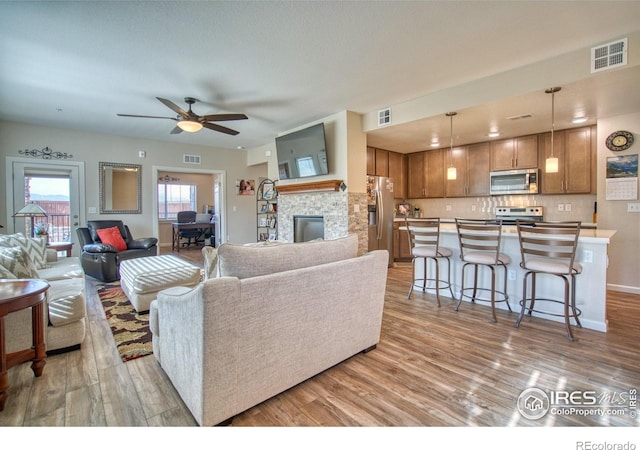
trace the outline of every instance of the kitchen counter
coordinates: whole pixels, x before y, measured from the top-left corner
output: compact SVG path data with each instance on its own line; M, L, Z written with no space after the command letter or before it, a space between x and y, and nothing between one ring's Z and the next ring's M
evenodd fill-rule
M576 277L576 305L582 312L580 320L584 328L607 332L606 307L606 274L608 263L608 245L615 234L616 230L592 229L581 229L575 260L583 266L583 272ZM524 271L519 265L521 260L520 247L516 226L504 226L502 237L502 252L510 256L512 261L508 268L507 290L514 323L521 308L519 303L522 297ZM459 296L461 281L462 262L459 256L459 244L455 223L441 223L441 233L440 246L452 249L451 266L452 281L455 296ZM562 299L564 294L564 283L560 278L552 275L539 275L536 291L538 297ZM480 269L479 286L490 286L489 271ZM551 312L561 314L563 305L545 302L544 307ZM540 318L562 322L565 318L533 313ZM418 260L415 267L416 273L421 274L423 270L422 261ZM502 283L502 272L498 271L497 286ZM473 271L468 271L468 278L464 284L472 283L471 275ZM506 303L498 303L496 306L502 309L507 309ZM440 292L441 297L449 294L447 289ZM414 292L420 292L420 288L416 285ZM465 314L463 305L460 310L460 314ZM402 225L399 230L407 230ZM399 221L404 222L404 218L398 218ZM527 326L525 320L521 326ZM434 277L433 272L429 276Z

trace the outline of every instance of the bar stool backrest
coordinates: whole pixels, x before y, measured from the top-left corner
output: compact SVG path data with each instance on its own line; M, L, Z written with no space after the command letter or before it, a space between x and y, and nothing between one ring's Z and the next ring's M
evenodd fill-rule
M405 224L408 232L409 246L412 251L416 244L424 246L429 246L433 248L434 254L438 255L440 228L440 218L429 218L417 220L410 220L405 217Z
M465 256L473 252L481 252L489 256L493 257L494 261L490 264L498 264L499 260L502 228L502 220L498 219L462 219L456 218L455 220L459 240L461 260L466 261Z
M520 266L524 269L531 269L530 263L534 259L538 264L544 259L553 260L554 273L562 273L556 269L560 266L567 268L565 274L570 275L574 269L574 264L581 223L580 221L555 222L541 222L517 220L516 224L520 243L521 259Z

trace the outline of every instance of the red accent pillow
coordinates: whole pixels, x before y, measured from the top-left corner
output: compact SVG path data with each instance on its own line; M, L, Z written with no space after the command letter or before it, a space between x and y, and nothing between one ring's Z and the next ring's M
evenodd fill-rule
M99 229L96 231L102 243L111 245L115 247L118 251L123 251L127 249L127 245L120 233L118 227L113 227L109 228Z

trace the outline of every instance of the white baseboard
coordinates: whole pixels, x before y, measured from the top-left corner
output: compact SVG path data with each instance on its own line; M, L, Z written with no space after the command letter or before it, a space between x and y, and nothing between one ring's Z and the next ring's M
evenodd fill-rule
M607 285L607 289L612 291L628 293L640 295L640 287L632 286L628 286L612 284L608 283Z

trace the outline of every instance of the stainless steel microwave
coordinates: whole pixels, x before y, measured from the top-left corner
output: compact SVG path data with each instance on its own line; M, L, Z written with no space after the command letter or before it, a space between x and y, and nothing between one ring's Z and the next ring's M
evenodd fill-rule
M498 171L490 172L490 195L521 194L538 194L539 169L535 169L525 169Z

